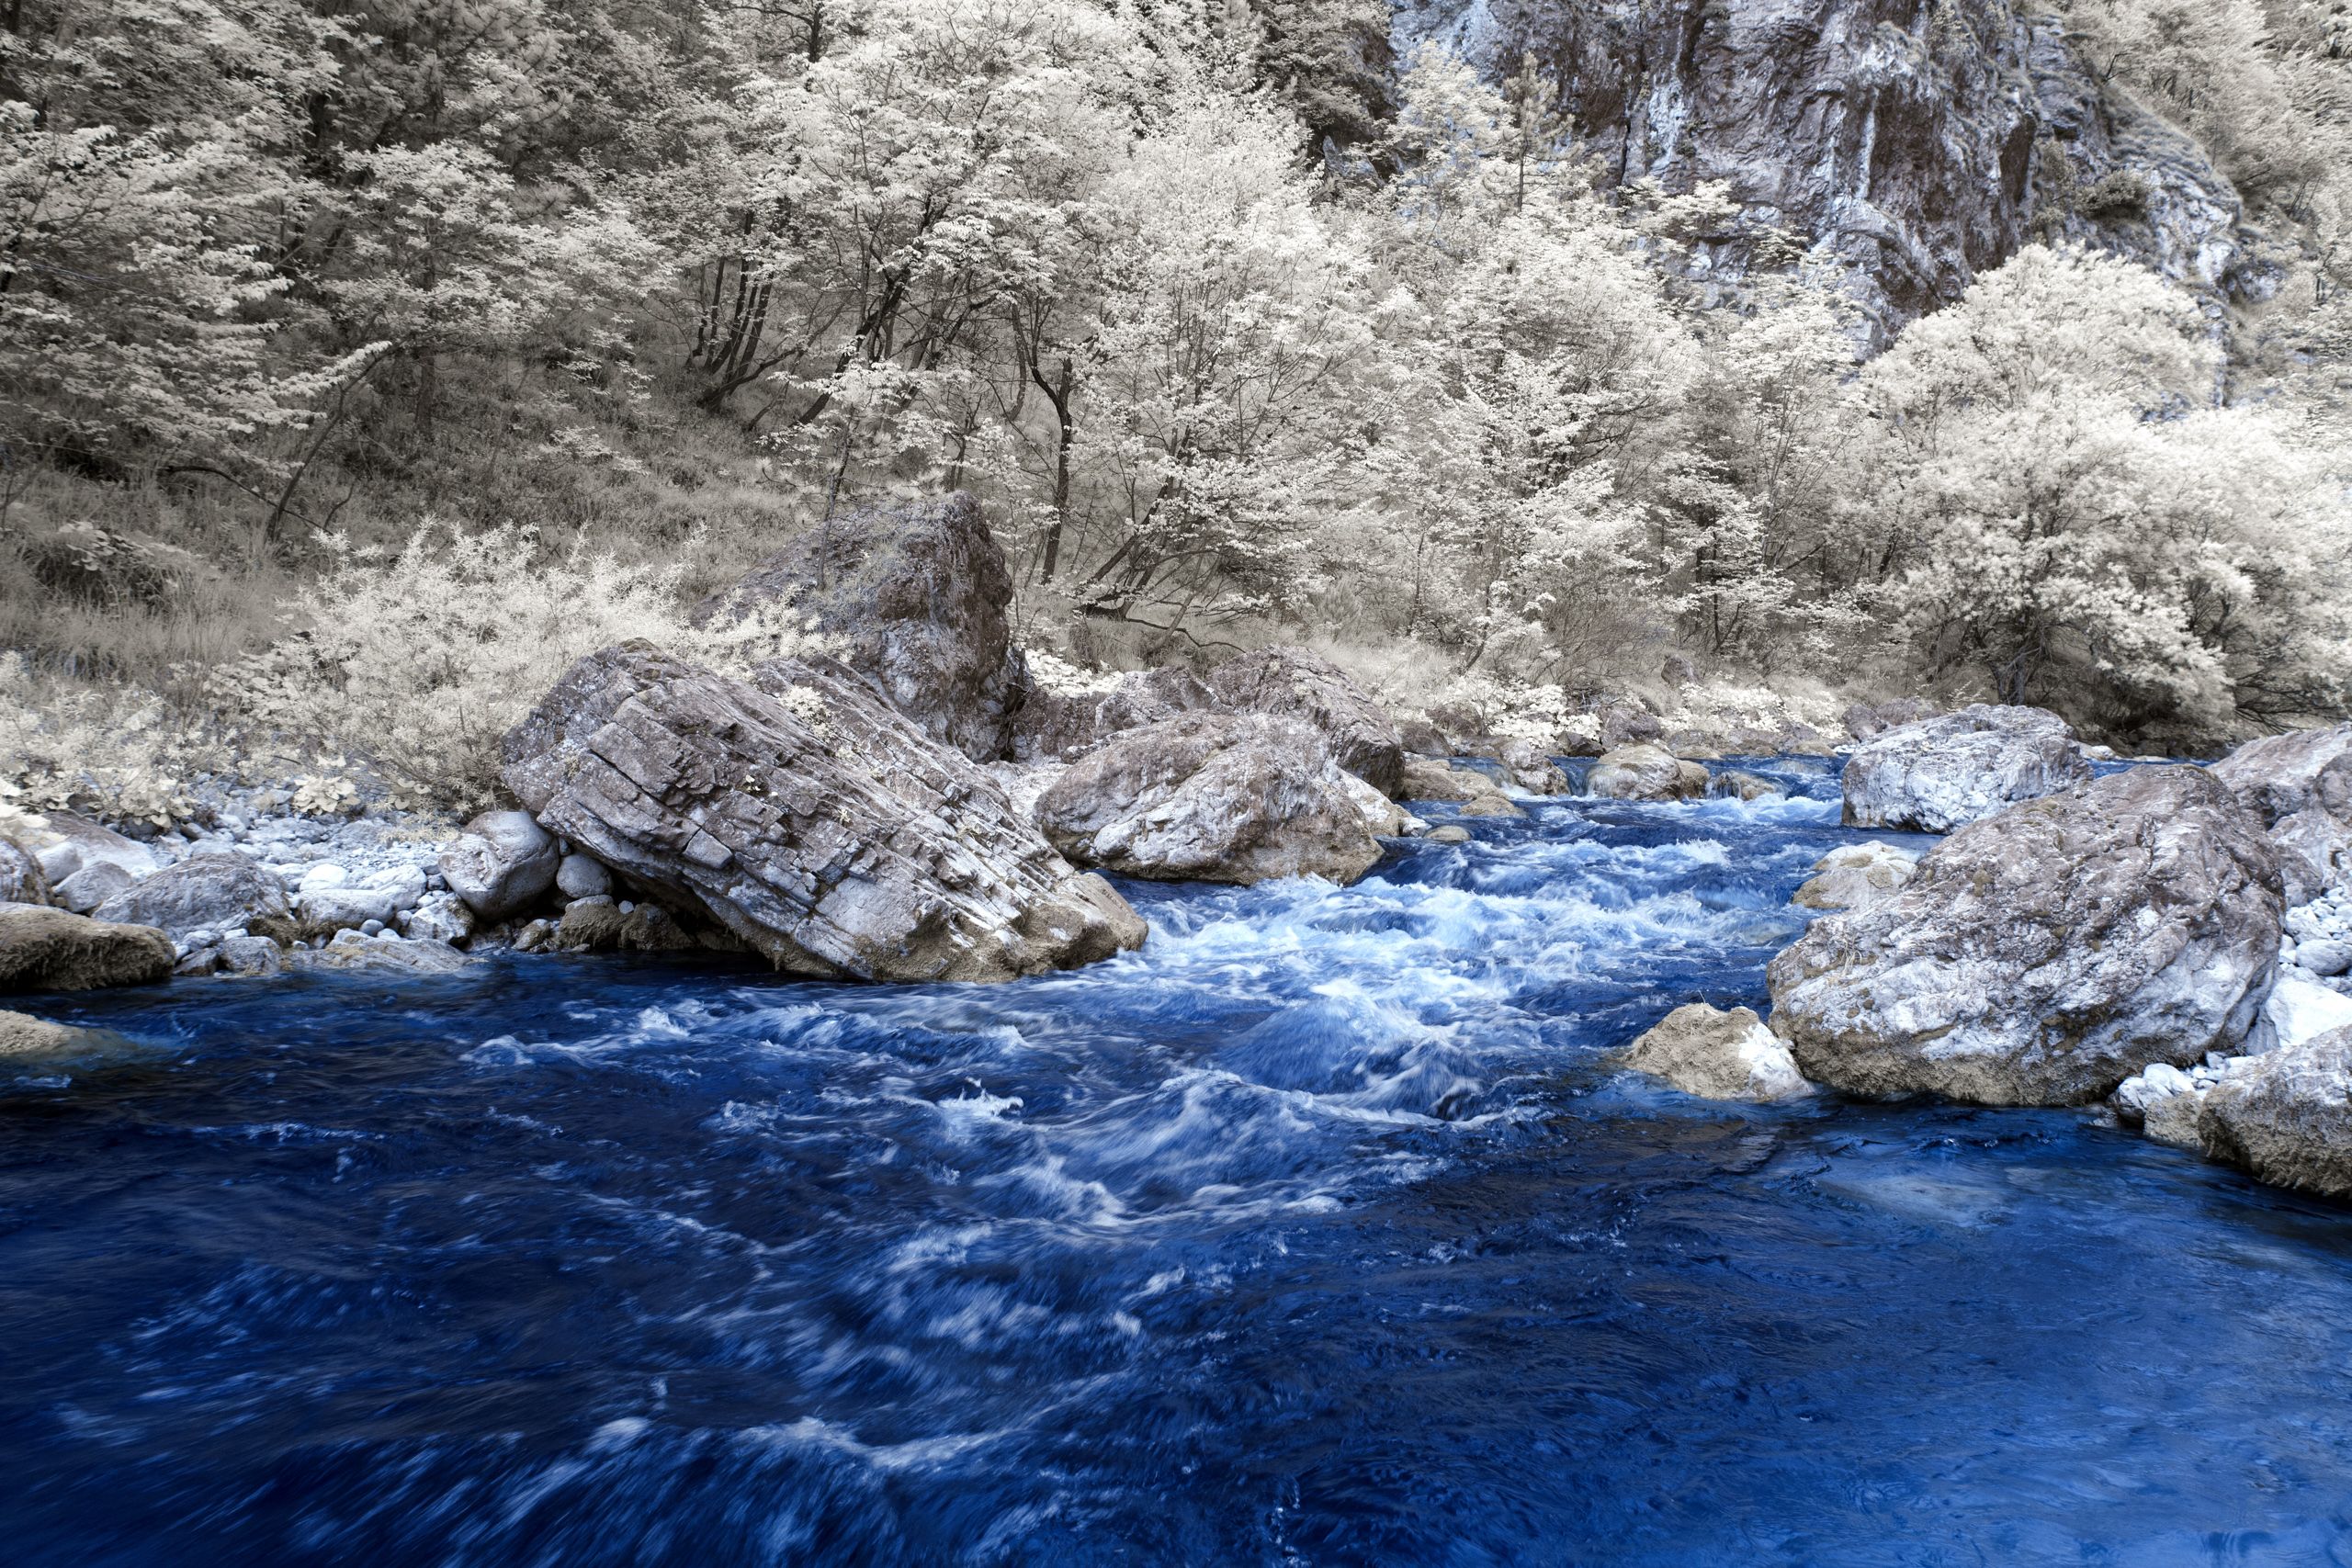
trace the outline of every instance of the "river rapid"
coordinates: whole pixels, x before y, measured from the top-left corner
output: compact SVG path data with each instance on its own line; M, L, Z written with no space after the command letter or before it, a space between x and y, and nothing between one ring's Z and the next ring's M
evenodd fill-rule
M1828 763L1761 763L1796 795L1661 807L1554 799L1455 846L1405 841L1360 886L1126 886L1154 930L1141 953L999 988L820 987L717 963L510 955L446 980L315 976L40 999L36 1010L139 1040L140 1058L0 1081L0 1551L23 1564L1492 1563L2352 1563L2352 1211L2272 1190L2081 1114L1816 1100L1784 1109L1712 1105L1611 1071L1607 1054L1684 1001L1765 1006L1763 964L1804 927L1786 898L1826 849L1870 836L1841 830Z

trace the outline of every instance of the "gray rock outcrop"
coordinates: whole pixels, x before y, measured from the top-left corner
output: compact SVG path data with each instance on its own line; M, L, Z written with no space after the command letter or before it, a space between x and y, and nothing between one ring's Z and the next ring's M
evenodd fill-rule
M2211 1051L2233 1052L2247 1034L2271 986L2278 952L2279 878L2271 847L2231 794L2199 768L2144 767L2039 799L1960 829L1920 861L1907 886L1864 907L1821 919L1769 965L1772 1021L1807 1077L1860 1095L1925 1092L1988 1104L2072 1104L2097 1100L2154 1061L2186 1066Z
M540 821L678 913L724 926L782 969L800 975L874 980L998 980L1092 962L1143 942L1144 923L1104 881L1066 864L982 767L925 734L836 661L775 660L747 685L633 642L582 659L505 739L503 780Z
M0 992L84 989L155 982L169 977L176 959L172 938L153 927L106 922L51 907L0 903Z
M821 635L830 649L927 734L983 762L1009 756L1026 672L1010 635L1012 576L975 499L961 491L944 497L870 507L821 523L760 563L733 587L695 607L696 624L729 624L757 612L784 615Z
M1783 1042L1766 1028L1753 1010L1744 1007L1724 1011L1702 1002L1678 1008L1628 1046L1620 1060L1626 1068L1663 1079L1687 1094L1720 1100L1776 1101L1805 1097L1812 1092Z
M1055 691L1031 682L1013 716L1012 754L1024 762L1068 761L1112 736L1192 712L1217 708L1218 698L1200 678L1182 669L1167 668L1127 672L1108 689L1080 692Z
M1456 767L1414 755L1406 760L1400 790L1402 799L1455 804L1459 816L1477 818L1522 818L1525 814L1487 774L1474 768Z
M1274 647L1242 655L1216 668L1206 682L1224 708L1295 718L1321 732L1337 764L1393 798L1401 785L1404 750L1396 727L1384 709L1357 682L1329 661L1300 648Z
M1072 861L1144 878L1250 884L1279 877L1314 874L1342 885L1357 880L1378 862L1383 851L1319 731L1298 720L1270 714L1192 714L1119 735L1070 765L1036 801L1036 819L1052 843Z
M1849 827L1902 829L1943 834L2022 801L2046 796L2088 779L2092 773L2063 718L2036 708L1974 705L1961 711L1884 730L1857 747L1843 770L1844 821Z

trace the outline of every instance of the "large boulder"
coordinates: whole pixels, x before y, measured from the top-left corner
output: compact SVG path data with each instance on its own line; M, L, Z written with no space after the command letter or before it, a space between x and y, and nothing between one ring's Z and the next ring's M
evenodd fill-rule
M1319 731L1297 720L1263 714L1193 714L1122 734L1075 762L1037 799L1036 819L1055 846L1075 862L1143 878L1250 884L1283 876L1314 875L1344 885L1358 879L1378 862L1383 851Z
M1419 756L1408 756L1405 761L1399 797L1410 801L1440 802L1456 805L1460 816L1476 818L1518 818L1526 815L1487 773L1472 768L1456 767Z
M1863 1095L1924 1092L1989 1104L2071 1104L2098 1099L2154 1061L2185 1066L2212 1050L2233 1051L2247 1033L2271 986L2278 958L2280 891L2275 856L2252 818L2201 768L2148 766L2074 788L1963 828L1922 859L1906 886L1864 907L1821 919L1769 965L1772 1021L1808 1077Z
M1702 1002L1679 1007L1630 1044L1620 1060L1625 1067L1663 1079L1686 1093L1711 1100L1771 1101L1803 1098L1812 1092L1784 1043L1762 1024L1755 1011L1744 1007L1724 1011Z
M580 660L504 740L504 782L547 825L679 914L723 925L782 969L808 976L894 981L998 980L1088 963L1141 943L1144 923L1107 884L1064 863L983 768L926 735L837 661L779 660L761 667L757 685L733 681L633 642Z
M1891 729L1920 722L1934 717L1938 711L1933 704L1918 697L1905 697L1876 703L1857 703L1849 706L1844 715L1844 723L1850 737L1857 742L1866 742Z
M2290 907L2303 904L2329 889L2345 886L2352 870L2352 724L2325 728L2291 731L2249 741L2212 766L2211 772L2269 826L2273 844L2279 850Z
M523 911L547 896L553 886L561 859L556 840L525 810L497 810L480 815L468 823L462 835L441 852L436 864L448 889L463 900L483 924L493 923Z
M62 884L82 871L99 866L114 867L133 882L154 873L164 863L153 849L78 814L62 810L43 813L39 826L24 835L25 845L34 852L51 885Z
M1066 761L1084 753L1114 735L1186 714L1218 707L1217 697L1202 679L1182 669L1166 668L1148 671L1131 671L1091 690L1057 690L1031 681L1013 716L1012 754L1021 761L1035 763Z
M105 902L93 912L96 919L119 924L158 928L175 939L198 930L218 933L233 928L277 937L291 937L293 925L284 883L246 855L231 851L194 853L179 863L161 869Z
M1013 716L1026 682L1007 617L1013 587L1008 564L973 497L962 493L865 508L820 524L758 565L733 587L695 607L696 625L727 625L763 611L800 622L823 637L831 651L931 737L955 746L978 761L1010 755Z
M153 927L105 922L52 907L0 903L0 992L84 989L161 981L170 976L176 957L172 939Z
M364 885L342 884L303 889L300 921L305 936L331 935L339 931L362 928L371 920L387 927L395 925L401 915L420 906L427 892L425 874L413 867L403 866L386 871Z
M1519 737L1466 743L1464 753L1496 762L1513 787L1539 795L1559 795L1570 793L1574 785L1537 743Z
M1670 801L1703 798L1711 787L1711 775L1702 764L1679 760L1663 747L1643 742L1616 747L1601 755L1586 774L1585 793L1597 797L1635 801Z
M2239 1063L2207 1093L2197 1109L2196 1130L2206 1154L2241 1168L2263 1182L2337 1198L2352 1197L2352 1028L2339 1028L2312 1040Z
M1297 647L1272 647L1240 656L1213 670L1206 682L1220 704L1230 709L1279 716L1304 721L1322 734L1337 764L1394 798L1402 784L1403 749L1397 728L1385 710L1354 681L1330 662Z
M1843 772L1844 821L1849 827L1901 829L1944 834L2021 801L2046 796L2088 779L2092 773L2063 718L2037 708L1975 705L1954 713L1886 729L1862 743L1849 758Z

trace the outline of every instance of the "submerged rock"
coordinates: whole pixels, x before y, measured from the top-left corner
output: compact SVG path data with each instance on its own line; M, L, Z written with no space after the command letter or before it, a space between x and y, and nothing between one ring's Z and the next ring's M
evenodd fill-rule
M1868 906L1821 919L1769 965L1773 1023L1809 1077L1860 1095L1926 1092L1989 1104L2069 1104L2097 1100L2154 1061L2186 1066L2213 1050L2233 1051L2246 1035L2271 985L2277 958L2280 893L2275 856L2254 822L2221 784L2197 767L2146 767L2024 804L1959 831L1921 860L1909 884Z
M1713 797L1736 799L1748 802L1784 793L1780 785L1759 775L1743 770L1733 769L1716 772L1710 780L1708 794Z
M436 865L449 890L460 897L481 921L491 924L522 912L548 895L554 884L560 859L555 840L526 811L503 810L483 813L467 824L464 833L440 853Z
M2092 773L2062 718L2041 709L1974 705L1959 712L1889 729L1864 742L1849 758L1843 772L1844 821L1849 827L1904 829L1940 834L2001 811L2010 805L2052 794L2089 779Z
M1359 879L1384 852L1319 732L1297 720L1261 714L1193 714L1118 736L1074 763L1037 799L1036 819L1055 846L1075 862L1144 878L1250 884L1284 876L1315 875L1343 885Z
M1686 1093L1713 1100L1770 1101L1802 1098L1813 1092L1784 1043L1764 1025L1753 1010L1744 1007L1724 1011L1702 1002L1679 1007L1627 1047L1621 1060L1625 1067L1664 1079Z
M0 1010L0 1068L20 1068L53 1058L85 1058L95 1055L115 1055L138 1051L136 1043L114 1032L62 1024L16 1011Z
M824 637L828 649L925 733L983 762L1011 755L1014 714L1026 678L1007 620L1013 582L1007 562L973 496L960 491L944 497L877 505L821 523L760 563L732 588L695 607L696 625L732 625L757 612L771 611L802 622Z
M549 827L681 914L723 925L779 967L797 974L875 980L998 980L1092 962L1143 942L1144 923L1102 878L1072 871L979 765L922 732L840 663L774 660L750 686L632 642L580 660L504 741L504 781Z
M2196 1116L2197 1134L2207 1155L2243 1168L2263 1182L2337 1198L2352 1197L2352 1028L2339 1028L2308 1041L2246 1060L2203 1096Z
M356 931L343 931L320 948L295 947L288 956L288 966L300 970L371 971L421 975L451 974L467 968L476 961L449 944L429 940L407 940L387 933L368 937Z
M1473 768L1461 768L1419 757L1408 757L1404 767L1399 796L1407 800L1456 804L1460 816L1476 818L1519 818L1526 815L1487 773Z
M0 992L83 989L157 982L169 977L177 958L172 938L154 927L107 922L51 907L0 903Z
M1338 766L1363 778L1393 799L1402 783L1403 748L1396 725L1371 695L1337 666L1300 648L1276 646L1243 655L1212 671L1207 682L1221 705L1233 710L1299 719L1322 734Z
M1586 774L1586 793L1597 797L1641 801L1667 801L1702 798L1708 792L1712 777L1702 764L1679 760L1663 748L1645 742L1621 746L1603 753Z
M1919 858L1886 844L1873 842L1838 847L1826 854L1814 864L1815 874L1798 888L1791 900L1801 907L1828 910L1864 907L1908 884Z
M610 897L594 895L577 898L566 907L548 944L562 951L655 953L690 951L699 946L695 938L655 905L639 904L625 911Z

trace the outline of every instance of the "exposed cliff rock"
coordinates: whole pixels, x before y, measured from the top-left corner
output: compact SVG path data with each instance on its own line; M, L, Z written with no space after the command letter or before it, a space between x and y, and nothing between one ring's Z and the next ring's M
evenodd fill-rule
M2262 293L2269 282L2248 260L2254 249L2239 197L2188 137L2133 104L2085 62L2059 17L2028 15L2001 0L1611 0L1571 6L1554 0L1406 0L1396 7L1393 39L1400 54L1428 37L1450 41L1498 80L1530 51L1560 85L1560 100L1613 184L1652 178L1670 193L1724 180L1742 208L1738 221L1694 239L1685 269L1705 294L1736 294L1752 272L1780 264L1768 248L1792 233L1812 266L1835 272L1883 335L1959 295L1972 279L2035 238L2076 238L2124 253L2201 290Z

